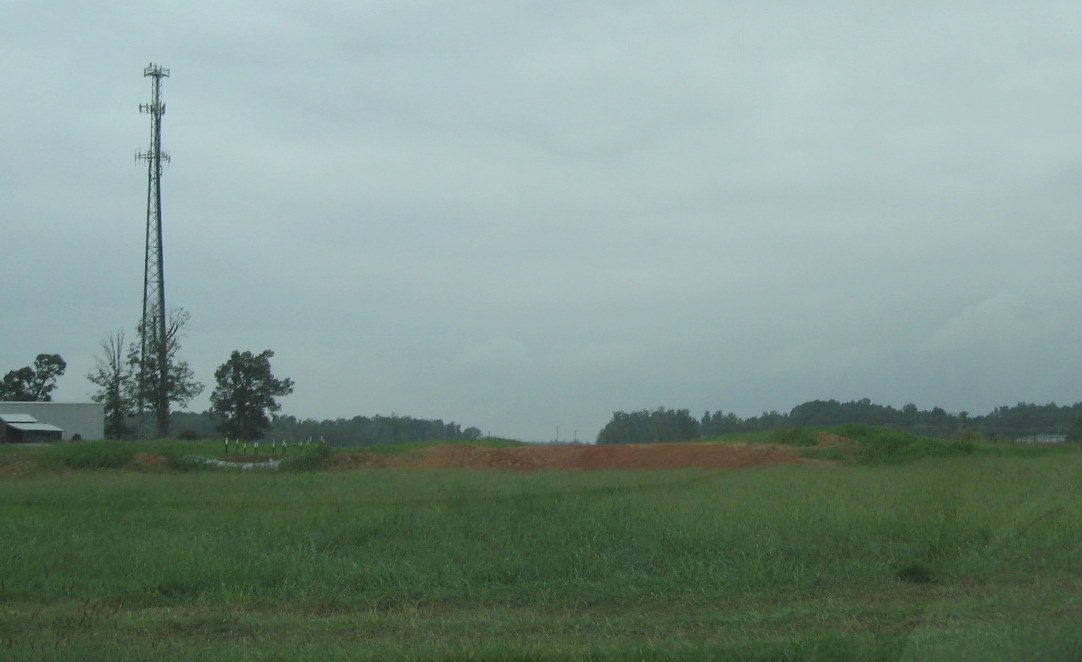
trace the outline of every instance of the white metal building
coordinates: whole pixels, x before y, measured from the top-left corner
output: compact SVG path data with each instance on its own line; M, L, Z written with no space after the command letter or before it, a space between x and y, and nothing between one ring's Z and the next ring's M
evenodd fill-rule
M31 416L39 423L54 426L62 430L62 440L98 440L104 438L104 404L100 403L15 402L11 401L0 401L0 414L25 414Z

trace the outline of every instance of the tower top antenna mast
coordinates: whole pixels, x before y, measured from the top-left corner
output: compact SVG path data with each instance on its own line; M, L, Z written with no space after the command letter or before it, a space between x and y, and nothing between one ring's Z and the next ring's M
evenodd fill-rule
M165 290L162 234L161 189L162 162L170 162L170 157L161 148L161 123L166 107L161 96L162 79L170 75L169 69L150 63L144 68L144 77L153 78L151 103L139 105L139 111L151 115L151 140L147 151L137 153L136 158L148 162L148 176L143 301L143 309L140 324L140 368L137 405L140 418L140 436L145 435L145 423L148 413L153 412L157 421L157 434L166 438L169 433L168 339L166 329Z

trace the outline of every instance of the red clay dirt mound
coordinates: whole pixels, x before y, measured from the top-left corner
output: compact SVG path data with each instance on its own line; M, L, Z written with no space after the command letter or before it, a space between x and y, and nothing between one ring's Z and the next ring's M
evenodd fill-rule
M147 468L158 469L165 468L169 462L165 456L141 452L134 454L133 461L134 466L141 468Z
M789 448L776 446L708 443L665 443L661 444L611 445L526 446L506 448L489 448L471 445L444 445L427 447L419 451L394 454L381 454L358 452L334 454L331 467L342 470L361 468L456 468L502 470L579 469L585 470L608 469L660 469L698 467L715 468L735 468L766 465L787 464L804 461Z

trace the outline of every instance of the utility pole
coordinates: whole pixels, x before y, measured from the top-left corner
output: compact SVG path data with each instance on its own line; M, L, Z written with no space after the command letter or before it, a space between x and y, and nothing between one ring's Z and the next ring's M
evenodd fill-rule
M152 77L152 96L150 104L140 104L139 111L151 115L151 139L148 151L137 153L136 159L146 161L148 165L148 179L142 320L140 324L140 363L138 407L140 414L140 436L145 436L145 421L148 410L154 410L157 421L158 436L168 436L169 419L168 364L163 257L161 201L161 188L162 162L169 162L170 156L161 149L161 121L165 111L165 105L161 98L162 79L169 76L169 69L151 63L144 68L144 77Z

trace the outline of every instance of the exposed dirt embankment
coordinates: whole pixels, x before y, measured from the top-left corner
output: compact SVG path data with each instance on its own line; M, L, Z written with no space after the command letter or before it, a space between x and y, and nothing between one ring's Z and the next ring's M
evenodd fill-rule
M4 459L5 463L0 465L0 478L17 478L26 475L36 466L36 462L30 458L20 454L14 454Z
M673 443L622 445L546 445L491 448L467 444L449 444L426 447L419 450L397 453L378 453L338 450L326 460L328 467L335 470L371 468L454 468L520 471L552 469L598 470L603 469L669 469L694 467L709 468L738 468L801 462L822 464L829 462L802 458L792 446L756 444L683 442ZM38 464L33 458L17 454L9 457L0 467L0 478L17 478L31 473ZM139 471L158 471L168 469L167 459L162 455L140 452L135 454L127 469ZM223 460L233 464L255 463L264 468L283 458L269 455L228 455ZM820 439L819 446L842 445L845 441L839 438Z
M501 470L579 469L586 470L609 469L655 469L696 467L719 468L732 468L793 463L803 461L791 448L781 446L705 443L666 443L634 445L606 445L532 446L505 448L488 448L470 445L449 445L433 446L412 453L384 454L358 452L338 452L332 459L333 468L341 470L364 468L457 468Z

